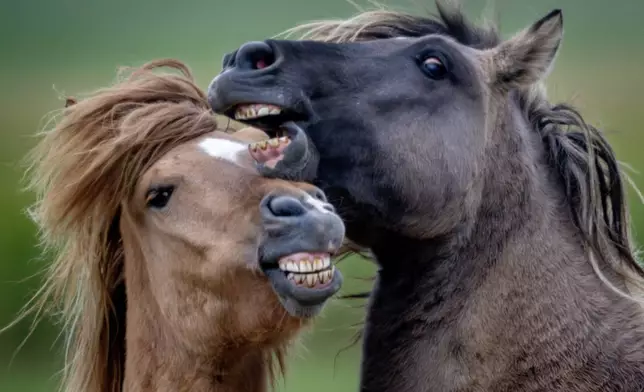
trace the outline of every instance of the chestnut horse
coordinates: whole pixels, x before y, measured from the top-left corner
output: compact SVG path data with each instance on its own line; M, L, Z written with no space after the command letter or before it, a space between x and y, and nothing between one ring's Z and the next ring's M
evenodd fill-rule
M339 249L344 237L344 225L319 189L309 185L259 177L254 161L268 155L277 141L263 142L268 136L252 127L230 135L220 129L202 91L194 83L188 69L176 60L148 63L118 83L68 106L56 126L46 133L32 154L31 184L40 197L32 213L42 231L44 245L58 253L35 308L52 305L61 315L68 340L64 392L263 391L282 369L285 349L339 288L343 278L330 262L330 256ZM181 73L158 73L153 70L166 65ZM249 150L249 143L259 143L264 155ZM280 148L292 142L284 136L277 144Z
M437 18L382 10L366 12L346 20L315 22L292 30L304 33L302 40L270 40L246 43L223 58L223 71L211 83L208 100L215 111L267 130L290 120L310 138L310 151L318 154L306 179L321 187L345 219L348 237L371 250L379 265L365 326L360 390L364 392L535 391L642 391L644 387L644 318L641 301L629 288L642 286L644 273L631 240L624 176L608 141L570 105L550 103L542 87L563 39L563 12L554 10L505 41L494 29L469 23L462 11L441 2ZM259 168L275 178L288 169L288 147L281 161ZM270 105L270 110L248 110L254 108Z

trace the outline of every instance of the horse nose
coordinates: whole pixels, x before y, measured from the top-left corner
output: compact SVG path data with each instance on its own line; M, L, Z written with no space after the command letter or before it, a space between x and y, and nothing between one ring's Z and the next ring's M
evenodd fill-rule
M271 65L274 61L274 50L266 42L258 41L246 43L240 47L235 56L235 64L237 68L245 70L256 70L265 68Z
M275 218L287 218L300 217L309 213L316 214L321 213L326 214L335 212L333 206L326 201L326 198L321 191L315 191L312 195L308 195L304 198L299 198L289 195L285 195L275 196L269 199L266 204L267 209L266 213Z
M301 193L275 194L267 195L262 201L260 207L266 244L264 252L272 251L283 255L306 251L334 252L341 246L345 232L344 224L332 205L328 203L322 192L316 190L311 192Z
M294 197L290 196L276 196L271 199L267 204L268 209L274 217L297 217L306 214L307 209L303 203L298 199Z

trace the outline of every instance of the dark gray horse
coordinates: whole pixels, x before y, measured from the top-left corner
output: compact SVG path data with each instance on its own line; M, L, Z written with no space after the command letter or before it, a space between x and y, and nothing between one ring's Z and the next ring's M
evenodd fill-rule
M550 105L540 87L560 47L563 31L562 12L555 10L509 40L502 41L494 29L477 27L466 21L460 10L439 6L439 18L426 18L385 11L365 13L347 21L323 22L304 27L308 41L271 40L249 43L224 58L224 71L214 80L208 93L213 110L272 131L285 122L296 142L286 149L282 160L259 167L267 176L304 177L322 187L345 218L349 238L371 249L380 267L370 301L364 336L361 391L644 391L644 317L641 306L628 295L626 276L639 283L644 275L631 250L624 181L611 148L598 130L585 123L580 114L568 105Z

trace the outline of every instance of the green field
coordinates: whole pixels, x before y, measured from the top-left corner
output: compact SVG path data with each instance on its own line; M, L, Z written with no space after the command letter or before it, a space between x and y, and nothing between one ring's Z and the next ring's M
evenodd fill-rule
M0 326L8 324L38 285L39 277L33 275L47 263L37 259L35 228L23 212L33 196L21 191L22 169L18 162L34 141L32 135L42 127L45 114L63 106L62 95L88 92L112 81L118 66L137 65L156 58L173 57L189 63L203 88L220 69L220 60L224 53L249 40L267 38L297 23L321 18L350 16L356 10L349 2L342 0L285 0L189 1L149 0L127 1L34 0L19 2L3 1L0 10L0 80L5 93L0 95L0 178L3 182L0 213ZM570 101L582 110L589 122L606 129L620 159L639 170L644 170L643 135L644 114L641 95L644 85L641 61L644 57L644 27L640 20L644 12L644 1L554 0L498 0L494 3L505 35L533 21L555 7L563 8L566 31L562 51L548 82L551 99ZM364 311L345 301L337 301L327 308L323 316L290 357L290 372L280 391L355 391L358 383L359 346L341 352L350 342ZM0 392L42 392L56 390L56 373L61 367L59 329L46 321L20 346L29 333L30 323L28 319L0 336ZM345 276L344 293L360 290L359 278L368 276L374 268L358 259L341 265ZM631 197L632 215L640 243L644 238L644 207ZM384 4L415 10L433 7L431 3L391 1ZM484 7L485 1L464 1L474 15ZM633 177L639 185L644 184L643 174Z

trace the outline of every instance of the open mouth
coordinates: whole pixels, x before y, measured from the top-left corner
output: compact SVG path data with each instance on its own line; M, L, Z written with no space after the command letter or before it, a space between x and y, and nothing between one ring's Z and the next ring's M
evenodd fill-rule
M278 106L266 104L242 104L244 105L239 105L234 108L234 119L240 121L256 120L264 117L273 116L280 116L282 113L282 109Z
M238 105L229 111L229 116L236 120L261 129L269 135L270 139L268 140L252 143L249 147L251 154L256 161L264 164L270 167L274 167L283 157L284 151L290 142L290 138L284 131L280 129L280 125L289 120L289 116L284 114L281 108L275 105L267 104L259 104L255 103Z
M228 117L251 126L259 128L268 133L269 136L274 137L278 136L278 132L282 124L291 121L297 122L306 120L307 116L300 112L291 108L287 108L272 104L264 103L251 102L236 105L227 110L224 114Z
M287 256L281 257L277 263L263 264L262 268L286 310L293 316L305 318L317 315L328 299L338 292L342 284L342 275L331 262L331 253L319 253L299 252Z
M282 134L280 131L276 131L278 136L271 139L253 143L250 144L249 149L252 156L256 161L264 164L270 167L274 167L284 157L284 153L291 141L290 137Z
M246 103L237 105L228 110L225 115L233 119L261 129L268 133L272 137L277 137L279 132L280 126L285 123L291 121L300 121L305 119L305 116L295 111L271 104L257 103Z
M249 103L237 105L231 108L225 115L248 125L262 129L269 135L269 139L249 144L248 148L251 155L259 165L260 174L271 177L276 173L278 178L300 181L305 181L308 177L313 178L317 167L317 158L314 153L305 133L295 122L306 118L302 115L297 115L295 111L270 104ZM268 260L259 262L264 273L268 278L283 307L294 317L309 318L318 314L330 298L340 290L343 281L342 274L331 262L331 253L305 247L298 249L289 248L287 252L273 253ZM296 237L306 242L305 235L302 227L298 227Z
M311 147L304 131L295 123L307 117L292 110L286 110L276 105L252 103L254 104L241 104L231 108L226 115L248 125L261 129L268 134L269 139L249 144L249 151L254 160L260 165L259 169L262 174L270 177L276 169L279 163L283 161L280 170L283 179L303 181L311 179L306 177L312 175L316 169L317 162L316 158L311 156Z
M331 256L327 253L319 253L315 254L309 253L298 253L283 258L278 261L279 267L286 275L287 279L293 284L299 287L314 288L323 288L330 284L332 280L335 267L331 263Z

